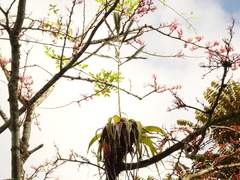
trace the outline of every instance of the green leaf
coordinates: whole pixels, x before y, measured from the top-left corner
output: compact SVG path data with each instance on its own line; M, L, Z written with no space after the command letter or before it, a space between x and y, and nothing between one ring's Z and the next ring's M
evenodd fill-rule
M177 119L177 124L181 126L185 126L194 127L195 126L193 122L192 124L192 122L187 120L179 119L178 121Z
M120 17L119 13L115 12L114 13L113 15L114 19L115 26L117 33L118 36L120 31L121 26L121 22L119 21L121 21L121 17Z
M121 118L117 115L114 115L112 118L114 122L119 122Z
M102 133L98 134L92 138L88 146L88 148L87 152L89 152L89 150L93 143L95 142L101 137Z
M156 126L145 126L142 128L148 132L157 132L163 134L165 136L167 136L167 133L162 129Z
M142 135L142 143L143 143L148 146L152 154L153 157L156 153L157 154L156 148L154 147L153 142L147 134L143 134L145 135Z

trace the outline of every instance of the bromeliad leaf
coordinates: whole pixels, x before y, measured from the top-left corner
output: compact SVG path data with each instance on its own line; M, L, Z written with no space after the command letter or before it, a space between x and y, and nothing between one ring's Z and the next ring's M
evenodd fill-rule
M166 132L162 129L156 126L144 126L143 129L147 132L157 132L163 134L165 136L167 136Z
M114 115L112 118L114 122L119 122L121 118L117 115Z
M142 135L142 143L143 143L148 146L153 157L155 154L157 154L156 148L155 148L152 139L151 141L151 136L150 138L147 134L143 134L145 135Z
M98 134L92 138L88 146L88 148L87 152L89 152L89 150L93 143L94 143L101 137L101 133L99 134Z

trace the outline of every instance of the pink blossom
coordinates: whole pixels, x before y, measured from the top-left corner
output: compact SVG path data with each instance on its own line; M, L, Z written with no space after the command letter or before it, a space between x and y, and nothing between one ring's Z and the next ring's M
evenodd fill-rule
M141 45L144 45L144 42L140 39L135 39L135 42Z
M73 153L70 153L69 155L69 159L72 159L73 155Z
M143 12L147 13L148 8L143 6L144 7L140 7L136 10L138 10L138 13L145 13Z
M139 4L139 6L137 10L137 13L141 16L145 15L143 14L148 14L149 10L150 11L154 12L152 11L156 10L156 6L154 4L152 0L141 0Z
M198 49L198 47L194 45L194 46L191 47L190 50L193 51Z
M172 88L175 89L181 89L183 87L180 85L176 85Z
M226 50L225 48L221 47L220 49L220 53L221 51L222 53L227 51Z
M177 29L179 24L178 22L172 22L169 27L170 30L173 31Z
M184 48L187 48L188 44L186 43L184 43L183 47L184 45Z
M182 38L183 34L183 30L182 29L178 29L180 30L177 30L178 36L180 38Z
M153 79L157 79L157 75L155 74L153 74L152 77Z
M226 51L234 51L234 48L230 46L225 46Z
M238 67L236 63L232 64L232 67L231 68L233 71L238 69Z
M211 46L211 42L207 42L206 45L207 49L208 48Z
M184 55L181 51L180 52L176 54L176 57L182 58Z
M9 59L3 58L4 59L0 59L0 66L4 67L13 60L10 58Z
M201 41L203 38L203 36L197 36L194 38L198 41Z
M220 42L218 41L214 41L213 45L216 46L220 44Z
M189 39L186 41L191 42L194 40L192 38L187 38Z

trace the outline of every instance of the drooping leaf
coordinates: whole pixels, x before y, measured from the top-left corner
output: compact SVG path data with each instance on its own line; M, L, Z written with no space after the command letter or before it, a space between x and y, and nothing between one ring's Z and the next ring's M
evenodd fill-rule
M142 127L143 127L141 122L139 121L135 121L137 124L138 131L139 133L138 142L142 142L141 141Z
M89 143L87 152L89 152L89 150L93 143L94 143L101 137L102 133L100 133L98 134L92 138L90 142Z
M112 117L114 122L119 122L121 118L117 115L115 115Z
M167 133L162 129L156 126L145 126L142 128L148 132L157 132L163 134L165 136L167 136Z
M150 137L146 134L142 135L142 143L143 143L148 146L153 157L156 153L157 154L156 148L154 147L153 142Z
M121 21L120 23L121 19L120 14L118 12L114 12L113 16L114 18L115 27L116 29L117 35L119 35L121 26Z

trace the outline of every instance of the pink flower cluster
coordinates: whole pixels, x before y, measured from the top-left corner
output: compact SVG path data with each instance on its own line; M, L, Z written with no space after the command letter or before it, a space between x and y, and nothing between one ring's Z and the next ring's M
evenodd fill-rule
M34 93L32 88L33 82L32 76L27 76L21 75L20 77L19 75L19 79L18 92L20 97L24 99L28 99L27 100L31 98L35 93Z
M231 68L233 71L238 69L240 66L240 58L237 58L235 61L235 63L233 63Z
M217 67L225 66L229 67L233 70L237 70L240 66L240 54L234 53L234 49L227 40L223 40L223 41L225 45L223 45L220 47L215 47L220 45L220 42L217 41L211 42L206 43L206 47L207 51L206 52L208 56L209 61L211 62L211 66L219 66Z
M180 24L177 19L175 19L171 22L161 23L160 26L162 28L168 28L168 32L166 32L167 35L175 38L182 39L183 37L184 32L180 25ZM176 33L176 35L174 36L171 35L174 33Z
M177 30L178 36L180 38L182 38L183 34L183 30L182 29L178 29L180 30Z
M198 41L201 41L203 38L203 36L197 36L194 38Z
M6 65L12 61L12 59L10 57L9 59L3 58L4 59L0 59L0 65L1 67L5 67Z
M170 31L173 31L177 29L179 25L179 22L175 21L173 21L169 26Z
M181 89L181 85L177 85L170 87L165 86L167 85L159 85L157 81L157 75L155 74L152 75L153 81L153 83L149 83L145 85L153 88L154 88L155 92L159 93L167 91L178 90L176 89Z
M140 0L139 7L137 9L137 14L139 14L141 16L145 15L143 14L148 14L148 12L154 12L152 11L156 10L157 7L155 6L152 0Z
M203 36L197 36L195 37L194 38L196 40L192 40L194 39L192 38L188 38L186 42L185 42L183 46L185 47L183 48L187 48L189 44L193 44L192 45L190 48L191 51L194 51L198 49L200 47L196 44L194 44L203 40Z
M141 39L137 38L134 40L134 41L139 44L142 45L144 45L144 43Z

